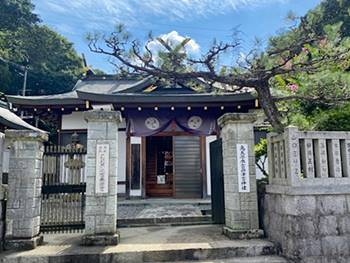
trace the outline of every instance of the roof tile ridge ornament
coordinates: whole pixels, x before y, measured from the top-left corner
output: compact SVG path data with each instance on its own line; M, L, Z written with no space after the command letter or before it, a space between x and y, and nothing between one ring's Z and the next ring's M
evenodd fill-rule
M131 91L132 92L142 91L148 87L150 85L154 84L156 81L153 76L148 76L139 80L131 86L128 88L119 92L112 92L112 94L121 93L126 93Z
M253 113L225 113L225 114L221 116L218 120L218 125L221 127L223 127L228 124L245 123L254 123L257 119L257 115Z
M141 80L146 78L150 76L148 75L149 76L138 74L129 74L125 75L117 74L102 74L96 75L97 74L93 75L87 76L81 78L82 81L97 80Z

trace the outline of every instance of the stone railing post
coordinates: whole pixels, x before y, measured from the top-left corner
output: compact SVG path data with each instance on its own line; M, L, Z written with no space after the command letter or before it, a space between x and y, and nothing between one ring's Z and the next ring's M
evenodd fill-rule
M300 168L301 164L300 163L300 157L299 134L299 130L295 127L286 127L284 133L285 142L286 154L286 165L287 179L288 185L297 185L299 180L300 174L301 173Z
M224 189L225 207L225 225L223 230L224 234L232 238L254 238L262 235L262 231L258 230L259 226L256 185L254 145L254 136L253 123L256 119L255 114L247 113L226 113L217 120L221 128L221 134L223 150Z
M121 116L120 112L113 111L93 110L85 113L85 118L88 123L87 163L86 180L86 197L85 220L85 233L82 239L82 245L116 245L119 241L119 235L116 228L117 220L117 189L118 137L118 125L121 121Z
M48 141L48 135L43 132L24 130L8 130L5 132L6 144L10 149L10 156L8 182L8 196L6 212L6 222L5 245L5 249L32 249L41 244L43 239L40 233L41 192L42 182L42 161L44 149L43 142Z

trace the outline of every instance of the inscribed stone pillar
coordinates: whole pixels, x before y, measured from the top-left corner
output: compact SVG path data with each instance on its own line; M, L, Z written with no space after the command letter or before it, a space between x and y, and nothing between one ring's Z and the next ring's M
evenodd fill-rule
M5 245L5 249L31 249L42 243L43 238L40 232L41 193L42 181L42 161L44 150L43 142L48 141L48 135L43 132L24 130L7 130L5 133L6 143L10 150L10 155L8 181L8 198L6 212L6 222Z
M85 113L85 118L88 122L87 149L86 194L85 223L85 233L82 240L82 245L116 245L119 241L119 235L116 228L117 218L117 189L118 137L118 125L121 121L121 116L120 112L113 111L109 110L105 111L101 110L93 110Z
M225 225L223 230L224 234L232 238L252 238L259 237L262 233L259 229L257 200L255 167L254 146L254 136L253 123L256 119L255 114L247 113L226 113L217 120L221 128L221 133L223 153L224 188L225 210Z

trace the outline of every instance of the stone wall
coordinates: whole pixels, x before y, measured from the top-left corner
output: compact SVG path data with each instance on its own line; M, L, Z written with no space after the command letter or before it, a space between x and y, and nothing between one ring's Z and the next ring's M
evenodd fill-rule
M278 244L283 254L296 262L312 262L317 263L344 262L350 262L350 193L346 194L320 194L294 195L287 195L283 193L270 193L265 196L265 231L268 238Z
M295 262L315 263L350 262L350 132L303 132L290 126L281 134L268 134L269 184L266 188L264 226L267 237L279 246L283 255L291 259Z

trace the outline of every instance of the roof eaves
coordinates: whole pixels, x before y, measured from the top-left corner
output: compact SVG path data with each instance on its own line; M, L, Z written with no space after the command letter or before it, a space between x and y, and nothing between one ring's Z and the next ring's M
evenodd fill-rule
M220 94L220 95L209 93L187 94L144 94L126 93L110 94L112 95L90 93L86 92L77 91L79 98L83 100L90 100L95 102L122 103L120 102L126 103L159 102L161 103L178 101L179 102L222 102L234 102L241 101L254 100L256 97L253 93L246 93L234 94L230 93L226 94Z
M76 91L73 91L67 93L50 95L38 96L18 96L8 95L6 96L9 102L16 105L61 105L76 104L85 103L79 99L77 94Z
M40 130L40 129L33 126L23 120L18 116L14 113L9 110L4 108L0 108L0 122L4 124L6 126L17 129L27 129L35 131L44 132L46 131Z

